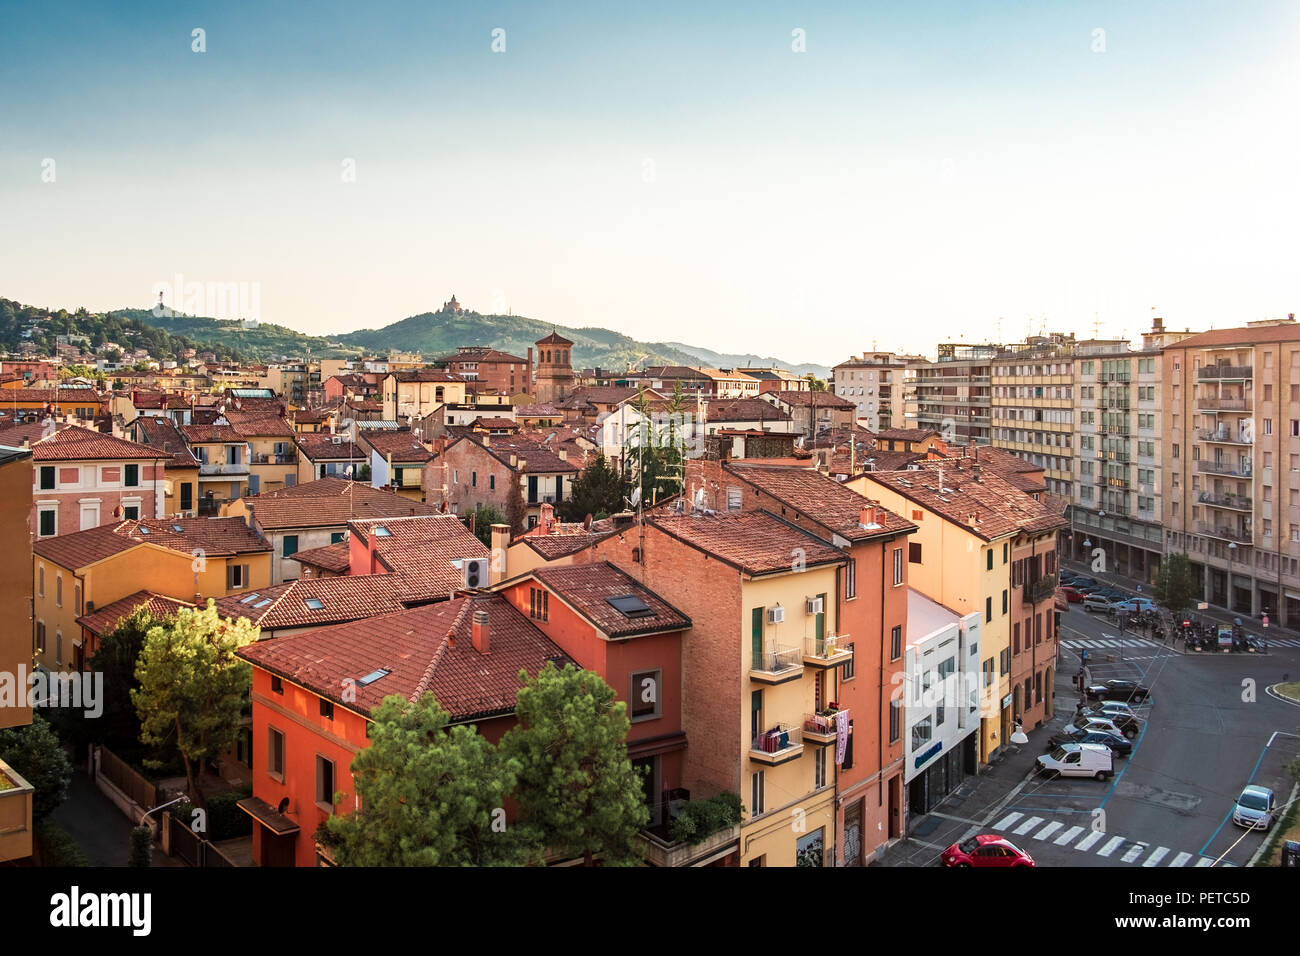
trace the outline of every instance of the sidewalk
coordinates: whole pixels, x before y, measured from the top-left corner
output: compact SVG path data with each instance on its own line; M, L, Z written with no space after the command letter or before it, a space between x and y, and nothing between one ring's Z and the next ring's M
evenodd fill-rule
M51 815L52 820L65 830L78 844L86 854L92 867L125 867L128 860L131 823L116 806L94 785L81 766L75 766L67 798ZM184 866L180 861L169 859L155 844L152 864L157 867Z
M1300 630L1278 626L1271 617L1269 627L1264 628L1261 621L1210 603L1208 610L1190 609L1194 615L1223 624L1232 624L1239 618L1242 623L1242 629L1247 633L1266 640L1270 637L1300 639ZM1136 596L1138 585L1142 587L1142 596L1151 597L1150 584L1130 577L1112 573L1093 572L1087 563L1066 559L1060 563L1063 567Z

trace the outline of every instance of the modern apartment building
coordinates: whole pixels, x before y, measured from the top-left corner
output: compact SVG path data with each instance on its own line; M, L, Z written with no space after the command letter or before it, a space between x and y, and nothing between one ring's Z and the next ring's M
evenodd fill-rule
M915 422L908 422L909 427L932 429L939 432L949 444L966 444L972 440L979 444L991 444L991 380L993 360L1001 347L994 345L970 345L958 343L941 343L938 347L938 362L909 366L908 372L915 372L917 413Z
M876 352L852 357L834 367L829 387L834 394L855 404L857 419L872 431L904 426L904 380L908 362L912 357Z
M1075 345L1073 335L1057 334L1046 337L1032 337L1025 342L1007 346L993 364L991 381L992 405L992 443L1044 467L1047 488L1050 493L1066 496L1071 495L1074 479L1074 447L1073 369L1071 357Z
M1300 328L1292 319L1201 333L1167 346L1163 353L1163 435L1169 454L1163 473L1163 492L1169 508L1165 521L1167 553L1186 552L1203 586L1205 599L1245 615L1267 612L1283 624L1300 620Z

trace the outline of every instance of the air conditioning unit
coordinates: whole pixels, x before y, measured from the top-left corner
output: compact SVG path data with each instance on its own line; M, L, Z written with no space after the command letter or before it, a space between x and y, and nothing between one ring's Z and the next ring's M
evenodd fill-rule
M823 613L824 607L824 600L820 597L815 598L808 598L806 601L806 614L813 615Z
M772 624L778 624L783 622L785 614L783 607L778 606L767 609L767 623Z
M464 574L465 588L484 588L488 586L489 582L488 576L489 572L489 558L467 558L462 560L462 567Z

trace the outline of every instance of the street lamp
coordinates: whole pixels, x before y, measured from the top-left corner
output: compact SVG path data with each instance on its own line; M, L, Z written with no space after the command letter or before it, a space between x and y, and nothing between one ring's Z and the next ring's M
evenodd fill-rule
M1014 726L1013 732L1010 738L1010 742L1020 745L1027 744L1029 740L1023 729L1021 722L1017 721Z

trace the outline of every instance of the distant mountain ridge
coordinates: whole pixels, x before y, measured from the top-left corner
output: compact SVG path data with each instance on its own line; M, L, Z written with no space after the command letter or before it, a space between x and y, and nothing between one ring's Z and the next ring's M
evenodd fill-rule
M754 354L736 354L720 353L704 348L676 342L660 343L665 347L683 351L696 356L700 360L715 368L727 368L743 371L745 367L775 367L784 368L802 376L811 372L819 378L826 379L830 374L831 368L813 363L793 364L771 356L761 356Z

